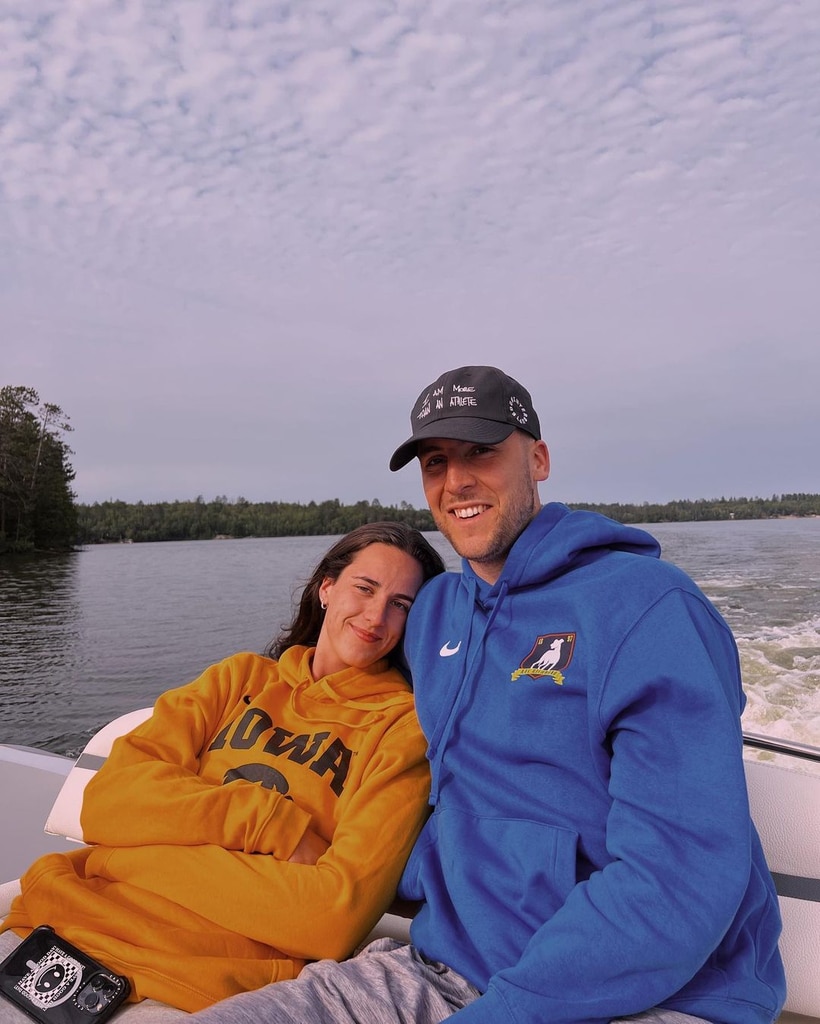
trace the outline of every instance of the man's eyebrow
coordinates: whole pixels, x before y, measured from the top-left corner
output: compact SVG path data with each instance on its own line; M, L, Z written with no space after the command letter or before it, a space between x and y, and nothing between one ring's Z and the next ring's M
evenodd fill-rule
M375 588L380 588L383 584L380 582L361 574L353 577L367 583ZM414 601L414 597L401 593L397 593L392 595L394 599L398 598L406 600L412 603Z

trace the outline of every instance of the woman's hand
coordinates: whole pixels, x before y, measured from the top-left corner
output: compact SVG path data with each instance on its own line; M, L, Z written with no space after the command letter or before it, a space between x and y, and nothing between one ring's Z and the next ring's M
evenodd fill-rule
M305 832L294 851L288 859L290 863L309 865L314 865L327 850L330 844L313 829L308 828Z

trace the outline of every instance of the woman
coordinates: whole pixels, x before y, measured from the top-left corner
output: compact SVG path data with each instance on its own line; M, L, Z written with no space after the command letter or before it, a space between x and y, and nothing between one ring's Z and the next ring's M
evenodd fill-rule
M442 559L418 532L395 522L360 526L330 548L305 586L293 621L262 656L243 652L209 668L193 683L161 695L149 720L115 743L107 762L86 788L81 819L88 848L41 857L21 879L22 889L2 927L22 936L42 922L131 982L133 999L151 998L191 1012L233 993L294 977L308 960L349 955L391 903L401 869L425 818L428 789L425 743L415 716L410 686L389 660L402 637L407 613L422 582L443 571ZM17 941L6 934L0 938L0 959Z

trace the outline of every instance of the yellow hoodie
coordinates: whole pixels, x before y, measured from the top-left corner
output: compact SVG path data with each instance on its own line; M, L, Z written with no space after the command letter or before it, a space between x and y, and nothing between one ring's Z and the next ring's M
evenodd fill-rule
M22 889L3 925L22 935L42 922L131 981L133 999L151 997L191 1012L232 994L296 976L307 960L347 957L391 903L403 865L426 816L429 779L423 740L407 682L383 660L366 670L350 668L315 681L311 673L312 648L293 647L278 662L244 652L209 668L196 681L160 696L149 720L115 743L109 759L87 786L81 817L87 848L39 858L21 879ZM332 844L314 866L287 863L308 825Z

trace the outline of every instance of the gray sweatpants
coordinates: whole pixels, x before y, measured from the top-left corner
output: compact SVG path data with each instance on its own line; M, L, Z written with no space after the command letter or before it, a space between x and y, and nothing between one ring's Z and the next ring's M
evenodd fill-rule
M259 990L238 995L192 1015L151 999L121 1007L111 1020L117 1024L180 1024L184 1016L194 1024L315 1024L438 1024L481 994L461 976L441 964L424 959L414 947L386 938L374 941L361 954L341 964L323 960L306 967L296 980L275 983ZM701 1019L670 1011L655 1010L622 1020L631 1024L709 1024ZM0 995L0 1024L31 1024L31 1019ZM11 932L0 934L0 962L21 941Z
M319 961L304 968L297 979L275 983L262 989L232 997L192 1016L191 1024L313 1024L438 1024L478 997L481 993L462 977L442 964L424 959L416 948L388 937L374 941L355 957L340 964L333 961ZM709 1024L700 1018L664 1010L655 1010L623 1019L631 1024Z

